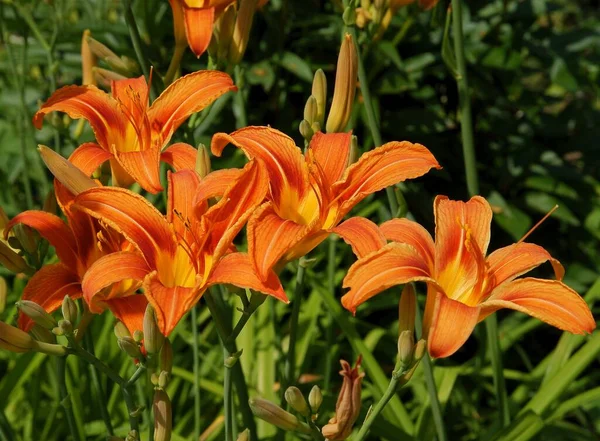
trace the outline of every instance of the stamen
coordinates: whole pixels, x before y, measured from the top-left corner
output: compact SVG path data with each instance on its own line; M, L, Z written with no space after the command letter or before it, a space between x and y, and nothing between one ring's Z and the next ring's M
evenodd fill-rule
M557 204L539 221L526 233L525 234L517 243L521 243L536 229L547 219L559 208L559 205Z

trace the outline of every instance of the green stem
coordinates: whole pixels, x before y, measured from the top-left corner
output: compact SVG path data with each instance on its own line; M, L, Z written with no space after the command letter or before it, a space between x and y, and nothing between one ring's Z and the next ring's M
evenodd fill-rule
M296 283L293 300L292 309L290 320L290 331L288 351L287 355L285 381L282 386L281 390L284 392L291 385L295 382L296 348L295 349L298 333L298 326L300 309L302 301L302 294L304 289L305 271L306 273L305 259L301 258L299 261L296 277Z
M137 369L129 380L128 379L124 385L124 387L128 388L136 383L139 378L145 373L147 369L145 365L141 364L140 363Z
M497 404L499 411L499 416L502 427L507 427L510 423L510 415L508 399L506 390L503 366L499 344L498 327L496 315L492 313L485 321L488 345L490 353Z
M232 380L238 396L239 406L242 416L244 426L250 430L250 441L257 441L256 428L254 417L248 403L249 398L247 386L241 364L242 363L236 362L231 369ZM213 292L209 291L204 296L208 308L215 323L217 332L227 351L231 354L238 353L235 341L229 342L227 337L232 333L232 327L227 312L217 301Z
M193 340L193 359L194 389L194 440L198 440L200 438L201 430L201 423L200 419L201 415L201 408L199 380L199 345L198 332L197 311L195 307L191 311L192 330Z
M66 379L66 357L57 357L56 362L58 379L61 403L63 407L71 435L74 441L80 441L79 433L77 429L72 409L72 402L67 388Z
M462 21L461 0L452 0L452 10L454 45L456 57L458 75L456 79L459 97L459 108L462 140L466 177L468 190L471 195L475 195L479 193L474 144L470 94L469 91L467 73L464 51Z
M314 422L311 418L310 416L305 418L307 424L310 429L312 438L316 441L325 441L325 438Z
M379 415L401 386L400 381L403 375L408 371L408 367L404 365L398 360L393 373L389 384L381 399L380 399L371 412L367 413L367 416L361 427L360 431L354 439L354 441L361 441L366 438L371 427Z
M97 367L91 364L88 365L92 385L95 390L100 412L106 428L108 436L113 436L114 432L107 406L106 398L99 377ZM94 353L93 339L91 338L91 334L86 333L85 340L88 351L92 354Z
M353 38L356 47L358 66L358 77L360 88L364 101L364 105L367 116L367 122L376 147L382 146L383 142L374 110L373 104L369 87L368 78L365 69L358 41L357 31L355 26L348 26L347 30ZM386 187L386 193L392 217L396 217L398 210L398 203L392 187Z
M16 439L16 437L8 420L7 419L3 409L0 409L0 441L10 441Z
M236 117L237 128L245 127L248 125L248 121L246 111L243 93L244 83L244 79L240 65L235 65L234 72L235 82L239 90L234 94L235 105L234 109L238 109L234 113Z
M167 73L165 75L164 79L165 87L172 83L179 68L182 58L187 46L181 45L176 45L170 63Z
M233 420L234 422L233 407L232 382L232 367L226 366L225 364L224 379L224 405L225 427L225 441L233 441ZM224 359L225 361L231 354L223 347ZM238 361L234 364L239 364L239 359Z
M439 400L433 372L433 366L428 354L426 354L422 361L426 384L430 400L430 406L438 438L438 441L446 441L447 439L446 431L443 419L441 406ZM417 303L417 309L415 319L415 326L417 338L421 338L423 333L422 326L422 319L418 302Z

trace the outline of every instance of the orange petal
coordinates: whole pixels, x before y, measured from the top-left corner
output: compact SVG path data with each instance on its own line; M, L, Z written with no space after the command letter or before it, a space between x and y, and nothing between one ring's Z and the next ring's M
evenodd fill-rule
M130 116L135 125L146 131L145 135L149 136L150 125L142 123L146 117L146 113L148 108L149 92L149 87L146 79L143 75L139 77L121 80L113 80L111 83L111 89L112 95L122 109L123 113Z
M131 177L143 188L149 192L155 194L163 190L160 181L159 169L160 167L160 150L157 148L151 148L141 151L135 151L125 152L115 151L115 156L116 160Z
M325 134L321 132L317 132L313 136L310 143L309 149L312 153L312 156L322 171L325 180L324 184L330 187L341 178L347 166L350 153L350 149L351 133L333 133ZM307 160L311 156L307 150Z
M131 335L137 330L143 330L143 320L148 301L144 295L133 295L128 297L116 298L107 301L108 307L116 318L125 324Z
M19 214L12 219L6 226L4 232L6 238L9 231L17 224L21 223L34 229L55 248L57 256L62 263L76 272L77 270L79 258L77 241L70 228L57 216L47 212L35 210L30 210Z
M269 127L257 127L244 128L230 134L218 133L212 137L211 152L217 156L220 156L225 146L229 143L233 144L244 151L249 158L259 158L265 165L269 175L271 196L276 206L280 208L283 204L298 207L304 193L309 189L308 168L300 149L295 144L291 138L281 132Z
M210 43L212 35L215 12L215 8L193 8L187 7L184 2L183 8L186 34L189 46L193 53L199 58L206 50Z
M362 155L358 161L347 169L342 179L335 184L333 189L342 204L340 217L346 214L351 208L368 195L375 192L408 179L416 178L425 174L432 168L441 168L431 152L424 146L405 141L403 142L391 142Z
M248 251L254 264L257 273L261 279L266 280L272 269L285 254L309 235L311 226L300 225L290 220L280 218L275 211L272 203L268 202L258 209L248 222L247 230L248 238Z
M255 161L251 161L244 168L236 180L224 194L220 201L209 209L204 216L210 226L210 242L214 245L213 258L217 259L229 249L235 237L246 223L248 219L255 210L264 200L269 186L267 172L261 164Z
M529 278L524 278L507 283L493 291L491 296L482 305L482 314L480 319L501 308L510 308L532 316L562 330L577 334L591 333L596 327L595 321L585 300L576 292L560 281Z
M192 114L205 108L226 92L237 90L230 76L223 72L205 70L207 71L199 71L183 76L174 82L153 102L148 113L153 130L160 132L163 144L167 142L178 127Z
M377 225L368 219L361 217L352 217L338 226L330 230L343 238L345 242L351 246L354 253L359 259L384 247L387 243L386 239Z
M427 263L412 246L405 244L390 243L379 250L360 259L350 267L343 283L344 288L350 288L349 292L342 297L342 305L354 314L358 306L382 291L396 285L403 284L413 281L423 281L435 283L432 279Z
M412 245L422 256L428 263L433 273L435 250L434 242L428 231L418 223L402 218L404 219L393 219L383 223L379 228L387 240L389 240L400 243L406 243Z
M111 145L115 135L119 136L124 135L127 122L117 107L116 102L108 94L94 86L66 86L56 91L42 106L38 112L34 115L33 122L36 128L40 129L43 123L43 119L45 114L55 111L65 112L73 119L83 118L89 121L99 145L108 150Z
M172 224L179 239L191 244L193 240L191 225L197 222L194 207L195 196L200 180L195 171L191 170L184 170L174 173L169 172L167 176L168 184L168 194L167 221Z
M529 243L517 243L512 245L499 249L490 254L486 261L488 265L489 289L492 289L506 281L510 281L521 275L530 271L545 262L550 261L554 269L557 280L561 280L564 275L564 269L558 260L554 259L545 249L537 245Z
M44 266L34 274L23 291L22 300L29 300L38 304L48 312L52 312L58 309L61 305L63 300L66 295L74 299L81 297L81 287L79 278L76 271L61 263L57 263ZM18 322L21 329L28 331L33 325L33 321L25 315L20 313Z
M221 284L231 284L243 288L252 289L274 297L286 303L290 303L277 276L273 271L269 271L268 275L264 280L258 277L248 253L233 253L225 256L218 262L211 275L208 281L208 285Z
M455 353L468 339L477 323L480 311L480 307L472 307L451 299L441 292L437 291L433 291L434 294L429 293L428 296L435 295L435 305L429 329L423 330L427 340L429 353L434 358L442 358L447 357Z
M244 172L242 169L223 169L221 170L213 171L204 177L200 182L197 191L194 205L197 206L205 202L209 199L223 196L228 189L232 186L232 184L238 181L240 177Z
M114 187L104 187L89 190L80 194L75 200L76 207L99 219L123 235L139 249L152 268L156 268L160 255L164 253L174 255L176 250L176 245L174 235L164 216L151 204L143 197L128 190Z
M167 336L171 333L179 321L197 302L200 298L202 293L196 288L180 287L182 286L168 287L164 286L158 279L156 272L152 272L145 280L144 285L145 296L155 309L158 324L162 333Z
M196 159L198 150L186 143L174 143L163 151L160 156L160 160L172 166L176 171L185 170L194 170L196 165Z
M70 162L89 176L102 164L112 158L112 155L109 151L105 150L95 143L90 142L81 145L73 151L69 158Z
M88 304L91 312L96 313L102 312L105 308L98 302L103 302L109 300L116 294L116 295L134 292L140 285L131 281L137 281L141 282L150 271L147 263L143 257L137 254L129 252L116 252L100 257L86 272L82 281L82 287L84 298ZM125 281L124 285L129 289L123 290L113 290L107 293L102 291L113 285Z
M436 222L436 251L435 256L436 278L450 298L456 299L470 292L481 276L481 263L487 249L490 238L490 227L492 216L492 211L487 201L478 195L466 202L449 200L446 196L437 196L434 202L434 211Z

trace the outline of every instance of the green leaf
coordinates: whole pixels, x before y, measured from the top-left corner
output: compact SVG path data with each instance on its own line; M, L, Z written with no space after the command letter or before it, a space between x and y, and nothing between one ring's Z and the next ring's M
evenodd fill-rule
M526 441L531 439L543 428L544 424L543 420L533 411L529 410L516 420L509 426L500 432L497 436L493 438L493 441Z
M449 34L449 30L451 25L451 9L448 9L446 16L443 37L441 54L444 62L454 77L458 78L459 76L454 48Z
M555 205L559 205L559 207L553 214L553 216L571 225L576 226L580 226L580 221L566 205L559 199L553 196L544 193L536 192L528 192L525 196L526 204L531 208L541 213L545 214L549 212Z
M566 62L561 58L556 58L550 70L550 76L553 83L560 86L566 90L570 92L576 92L579 88L578 82L569 69Z
M504 199L500 193L494 190L489 195L487 199L490 204L498 208L493 217L494 221L504 230L510 234L513 239L518 240L528 231L532 223L531 218L525 213L512 204L509 203Z
M307 82L312 83L313 78L313 74L312 70L308 64L302 58L295 54L291 52L284 52L279 62L280 65L303 80Z

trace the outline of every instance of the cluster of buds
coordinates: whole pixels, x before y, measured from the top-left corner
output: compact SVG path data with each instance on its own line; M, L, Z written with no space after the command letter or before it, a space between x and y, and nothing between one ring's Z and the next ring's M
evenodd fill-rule
M394 376L398 376L400 380L401 385L409 381L417 367L419 362L425 354L427 349L425 340L421 339L415 344L414 332L415 328L416 302L416 294L412 285L407 283L404 288L401 295L399 305L399 328L398 351L398 357L397 366L394 372Z
M358 59L354 40L350 34L345 34L342 41L337 64L334 92L331 105L325 126L327 132L332 133L344 131L351 117L356 90L358 71ZM319 69L314 75L311 95L306 102L304 110L304 117L300 124L299 131L308 143L315 132L322 130L325 119L325 111L327 95L327 82L323 71Z
M37 340L49 343L55 342L53 335L60 336L64 336L68 338L75 336L76 332L74 329L78 322L79 317L78 308L75 302L69 296L65 296L62 303L61 308L63 319L57 320L40 305L30 300L20 300L16 304L21 313L31 319L34 323L31 332Z
M428 10L432 8L437 4L438 0L360 0L360 5L356 10L356 24L360 29L365 29L376 39L380 38L390 24L393 17L399 9L405 7L414 3L418 3L420 8L424 10Z
M284 394L285 399L292 409L302 416L306 418L310 417L312 421L316 420L318 413L320 407L323 399L321 391L319 387L316 384L311 390L308 397L308 402L305 398L299 388L292 386L287 389Z

